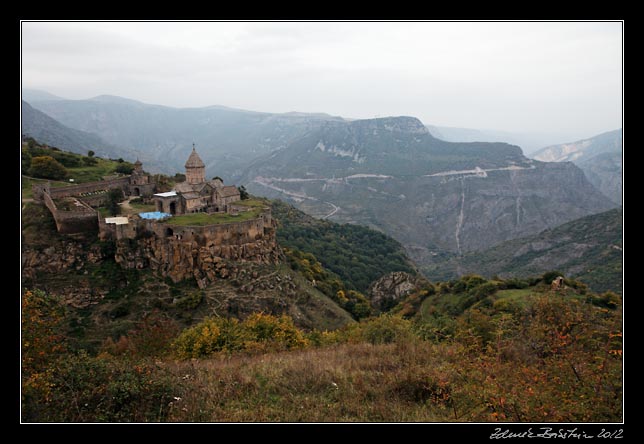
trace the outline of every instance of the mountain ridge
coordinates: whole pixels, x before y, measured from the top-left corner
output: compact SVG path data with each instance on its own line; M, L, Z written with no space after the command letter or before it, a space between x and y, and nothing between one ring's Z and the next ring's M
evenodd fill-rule
M442 258L444 254L462 253L484 248L511 238L535 233L579 217L611 208L615 205L593 188L579 168L571 163L544 163L525 157L518 146L502 143L455 143L443 141L432 136L417 118L397 117L340 122L330 122L292 142L289 146L266 155L255 162L245 171L241 181L252 193L287 200L309 214L339 222L357 223L386 232L404 245L411 257L423 266Z
M604 212L583 217L543 231L534 235L510 240L499 244L489 249L468 254L458 260L454 258L427 268L422 269L430 279L437 280L453 279L460 275L475 273L490 277L497 275L503 278L534 276L555 269L570 277L580 280L589 285L593 291L599 292L609 290L622 293L622 255L623 243L622 238L623 212L621 207Z
M614 202L618 204L622 204L622 179L623 133L621 128L616 130L605 132L595 136L573 142L549 146L533 153L531 157L538 160L558 162L565 161L572 161L582 169L592 184Z
M97 155L108 157L111 155L118 157L118 155L136 155L136 151L130 152L126 150L122 150L107 143L95 134L74 129L61 124L54 119L34 108L27 102L22 100L22 133L23 135L32 137L44 143L79 154L86 154L88 150L93 150Z
M153 105L114 96L103 95L90 99L77 100L35 101L32 106L65 126L97 135L111 145L117 147L133 147L144 155L155 172L173 173L181 168L192 144L196 144L206 165L208 175L219 175L227 181L234 181L244 165L251 159L284 146L290 141L326 121L342 119L320 113L313 114L299 113L271 114L217 106L194 108L176 108L159 105Z

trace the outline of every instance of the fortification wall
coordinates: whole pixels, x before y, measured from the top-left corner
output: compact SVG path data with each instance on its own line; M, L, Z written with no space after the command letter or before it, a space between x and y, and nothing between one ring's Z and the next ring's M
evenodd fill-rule
M60 211L54 216L58 230L61 234L72 234L96 231L97 225L96 214L87 212L72 212Z
M171 224L172 219L165 223L157 223L152 226L152 230L157 237L168 237L185 242L195 242L200 246L206 246L211 244L224 245L234 245L252 242L260 237L264 235L265 221L260 217L252 220L205 226L179 226Z
M200 286L204 287L218 277L225 277L225 261L247 261L261 263L279 263L280 250L276 240L274 224L266 225L263 217L247 221L203 227L179 227L164 223L137 222L127 229L126 225L118 226L114 230L129 230L129 236L136 232L134 237L120 237L117 232L117 251L114 259L125 268L150 268L162 277L169 277L175 282L187 279L195 278Z
M81 196L82 201L93 207L98 207L107 204L109 200L108 198L109 196L107 192L98 194L92 195Z
M83 210L73 211L64 211L59 209L56 204L48 193L44 192L42 195L42 200L50 211L55 221L58 232L65 234L73 234L90 231L97 230L97 218L96 213L91 207L83 203Z
M84 193L89 193L103 190L107 190L117 188L126 188L129 183L129 176L125 176L120 178L102 181L88 183L65 187L54 188L50 188L49 193L52 198L59 198L73 196L78 196Z
M148 197L152 195L155 189L156 185L155 183L151 183L144 183L138 184L134 183L127 186L127 191L129 195L136 196L144 196Z

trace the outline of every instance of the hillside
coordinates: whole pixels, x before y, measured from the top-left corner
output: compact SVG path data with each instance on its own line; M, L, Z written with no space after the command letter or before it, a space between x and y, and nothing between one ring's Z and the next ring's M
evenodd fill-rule
M411 258L421 266L444 260L446 255L484 249L506 240L532 234L579 217L606 210L615 206L589 183L581 170L571 163L547 163L526 159L518 147L501 143L450 143L434 138L417 119L408 116L348 122L327 122L321 129L311 132L282 149L259 159L245 172L242 181L253 194L283 199L314 216L372 227L389 235L403 244Z
M177 108L148 104L125 98L104 95L84 100L48 100L31 102L34 107L66 126L94 134L114 146L123 149L133 147L140 151L143 158L160 172L173 174L182 168L191 146L195 142L206 165L208 176L218 175L228 182L234 182L242 167L258 156L286 146L290 141L325 122L343 119L319 113L315 114L296 113L274 114L248 111L216 106L200 108Z
M328 297L312 286L306 278L284 265L274 266L226 261L219 269L218 280L203 291L197 287L196 281L187 281L176 284L153 275L149 270L124 270L114 262L114 243L98 241L95 233L71 237L58 234L51 216L44 206L33 203L26 203L22 212L22 263L23 287L32 289L37 288L62 297L78 318L70 333L84 348L95 349L108 337L116 338L131 328L150 310L159 310L183 326L187 326L208 316L216 315L244 317L254 312L286 313L296 319L297 325L303 328L333 329L352 321L351 316Z
M71 128L61 124L52 118L38 110L33 108L29 103L22 101L22 134L31 137L43 143L76 153L81 154L86 154L89 150L93 150L98 156L115 157L115 158L123 156L127 153L127 157L131 157L137 155L135 150L130 151L113 147L94 134Z
M67 320L61 312L58 300L39 291L24 293L22 421L32 422L371 422L623 422L621 299L612 294L592 295L581 284L567 279L562 289L551 292L547 275L526 281L490 281L474 276L420 289L398 307L399 315L386 315L351 324L338 330L304 332L294 327L290 318L256 314L241 322L212 317L181 331L170 321L151 314L117 340L104 342L98 354L74 350L68 339L60 336L53 342L38 341L39 333L57 334Z
M21 97L23 101L30 102L35 101L58 100L66 100L63 98L55 95L43 90L32 89L28 88L22 88L21 93L22 93Z
M416 274L415 267L408 259L401 245L393 239L381 233L359 225L339 224L330 221L316 219L281 201L273 201L271 206L274 217L279 221L277 235L280 245L314 255L325 268L339 276L346 284L349 289L365 293L372 282L393 271L403 271Z
M442 280L451 279L459 275L475 273L490 277L495 275L503 277L526 277L542 273L549 270L558 270L587 284L595 291L611 290L621 294L623 287L623 240L622 236L623 222L623 214L620 208L574 220L551 229L545 230L535 235L507 241L489 249L467 254L461 258L448 260L443 263L423 268L423 272L432 280Z
M285 258L290 267L305 277L306 284L314 287L357 318L370 314L369 300L363 295L373 281L392 271L401 271L415 273L415 269L399 243L383 234L364 227L352 225L341 225L328 221L317 220L282 202L258 201L247 200L241 203L273 207L273 215L278 221L278 240L286 252ZM33 139L28 139L23 144L23 168L26 173L31 171L30 160L38 156L50 156L62 164L66 173L65 180L51 180L52 186L71 186L67 179L73 179L77 183L100 180L106 176L116 174L122 167L133 166L129 163L84 156L62 151L54 147L43 146ZM198 221L231 220L227 215L216 215L195 214L175 217L173 223L198 225ZM31 198L31 184L44 179L23 176L23 199ZM150 209L154 207L147 201L127 204L135 211L140 208ZM173 178L156 176L157 182L162 180L166 188L171 186ZM40 240L34 236L25 246L40 245ZM30 219L26 218L27 231L31 232ZM252 217L254 212L243 213L243 217ZM52 233L51 239L65 239ZM99 208L99 211L106 212L108 208ZM351 250L352 255L346 255L346 250ZM32 270L31 274L37 274L37 270ZM233 220L243 220L241 216Z
M114 261L115 242L98 240L95 233L67 236L58 233L50 213L41 204L25 201L22 208L22 325L21 420L27 422L233 422L317 421L370 422L415 421L495 422L500 421L611 422L622 420L621 339L621 297L612 293L594 294L576 280L566 279L562 287L551 291L552 271L538 277L488 280L476 275L434 284L418 277L398 242L368 228L315 219L282 202L271 202L284 253L280 264L219 260L215 280L202 290L192 278L176 283L152 274L149 269L123 269ZM26 142L25 150L37 154L46 151L67 163L84 162L85 157ZM100 159L95 164L82 166L87 179L123 163ZM378 307L391 312L376 317L369 298L379 292ZM363 290L371 278L379 278L376 285ZM381 293L398 289L398 297Z
M569 143L545 147L530 156L538 160L550 162L559 162L572 161L582 169L592 184L613 201L622 204L622 172L623 140L622 129L600 134L591 138Z

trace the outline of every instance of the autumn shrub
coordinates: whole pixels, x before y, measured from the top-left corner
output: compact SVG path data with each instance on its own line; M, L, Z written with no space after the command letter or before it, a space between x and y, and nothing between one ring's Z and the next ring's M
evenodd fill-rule
M597 296L592 298L592 303L604 307L611 309L616 309L621 303L621 299L619 295L611 291L607 291Z
M183 331L173 343L173 348L177 356L182 359L206 357L218 352L231 352L235 351L256 352L287 350L306 347L309 342L301 331L295 327L291 318L285 315L278 317L269 314L255 313L250 316L241 323L235 319L213 318L208 318L198 324Z
M368 342L372 344L385 344L411 339L414 335L411 321L389 314L384 314L377 317L365 320L359 323L350 325L347 330L347 340L350 342Z
M242 348L242 342L237 320L233 319L229 320L220 318L207 318L198 324L183 331L173 343L172 347L176 355L182 359L206 357L216 352L232 348ZM231 341L234 338L239 339Z
M23 400L22 419L26 422L150 422L163 421L167 413L168 405L176 391L173 379L156 366L142 361L135 363L114 358L92 357L84 352L75 355L69 354L60 359L47 372L44 383L37 385L23 385Z
M326 330L322 331L314 330L309 332L304 335L305 339L307 340L309 345L317 347L323 346L327 346L340 343L346 342L346 334L341 330L332 330L330 331Z
M146 357L151 356L162 356L166 354L170 351L170 344L177 335L179 330L176 322L159 311L156 310L144 316L137 324L135 328L130 330L124 335L115 340L110 337L105 340L101 347L100 352L113 356Z
M64 320L65 311L59 298L46 293L40 290L25 290L22 296L21 338L22 342L22 366L23 376L29 376L43 370L56 355L66 351L66 346L61 330Z
M517 305L508 310L499 310L504 304L502 299L494 303L495 312L488 313L475 309L469 310L457 319L458 327L454 345L462 347L456 362L465 378L462 384L454 385L453 398L458 401L455 406L464 421L616 421L621 417L622 384L621 379L621 346L620 317L617 311L597 307L572 295L566 295L549 293L527 298L522 306Z
M418 320L413 323L413 330L415 335L424 340L435 342L440 342L452 338L456 328L456 321L452 317L444 315L440 313L434 313L423 321Z
M246 340L245 345L246 349L268 350L291 349L301 348L307 346L307 341L300 330L295 327L291 317L284 315L278 317L262 313L256 313L251 315L243 321L242 326L244 331Z

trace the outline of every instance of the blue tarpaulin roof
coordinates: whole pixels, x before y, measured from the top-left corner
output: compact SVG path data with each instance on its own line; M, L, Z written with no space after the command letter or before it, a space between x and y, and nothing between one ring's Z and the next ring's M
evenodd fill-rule
M139 216L144 219L157 219L155 220L166 218L171 216L171 214L163 212L156 211L154 212L147 212L139 213Z

